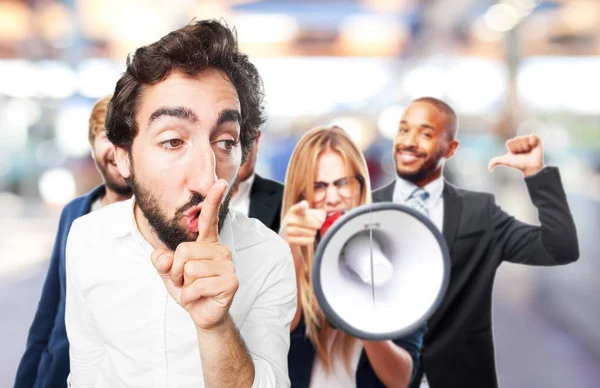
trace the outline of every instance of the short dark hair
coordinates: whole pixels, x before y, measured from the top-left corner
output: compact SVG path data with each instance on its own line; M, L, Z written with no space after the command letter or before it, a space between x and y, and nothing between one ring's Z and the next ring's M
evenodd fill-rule
M235 30L230 30L225 24L215 20L204 20L195 22L168 34L156 42L137 49L134 55L128 55L125 72L118 81L111 101L108 106L106 121L107 138L115 145L129 152L138 130L135 118L140 104L140 95L144 85L152 85L160 82L169 76L175 69L191 76L195 76L208 69L217 69L223 71L230 79L237 91L241 107L240 139L242 150L242 162L245 161L251 145L257 136L259 127L265 122L263 101L264 93L262 80L255 66L249 61L248 56L239 51Z
M433 97L422 97L414 100L410 103L416 103L420 102L427 103L433 106L448 117L448 124L446 130L447 139L451 140L455 139L458 131L458 120L457 116L455 112L448 104L441 100Z

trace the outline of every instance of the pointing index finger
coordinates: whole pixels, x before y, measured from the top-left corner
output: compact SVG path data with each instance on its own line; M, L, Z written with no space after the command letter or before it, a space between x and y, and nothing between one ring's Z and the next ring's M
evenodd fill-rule
M209 192L202 205L198 220L198 235L197 242L203 242L214 243L218 242L218 231L219 209L228 185L226 181L221 179L214 183Z

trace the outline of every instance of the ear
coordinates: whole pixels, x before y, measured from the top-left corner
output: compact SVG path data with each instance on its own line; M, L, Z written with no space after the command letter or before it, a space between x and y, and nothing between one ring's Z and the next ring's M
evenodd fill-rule
M113 145L115 160L116 165L119 172L123 178L128 179L131 174L131 167L130 163L129 152L122 148L117 146Z
M459 141L455 139L454 139L449 142L449 143L446 151L444 155L445 159L450 159L454 154L457 149L458 149L459 145Z

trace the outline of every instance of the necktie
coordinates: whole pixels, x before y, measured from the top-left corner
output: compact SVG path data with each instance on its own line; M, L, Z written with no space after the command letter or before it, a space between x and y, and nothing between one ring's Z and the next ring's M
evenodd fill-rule
M431 196L428 192L421 188L416 188L411 194L408 198L406 204L416 210L429 217L429 213L426 204L426 200ZM430 388L425 374L423 374L421 382L419 388Z
M428 192L421 188L416 188L411 194L408 198L406 204L416 210L420 212L426 216L430 216L426 205L426 201L430 195Z

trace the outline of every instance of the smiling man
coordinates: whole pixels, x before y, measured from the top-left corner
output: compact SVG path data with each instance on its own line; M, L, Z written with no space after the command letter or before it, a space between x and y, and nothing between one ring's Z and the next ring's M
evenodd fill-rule
M101 176L103 183L88 193L75 199L65 206L60 217L60 222L42 293L34 319L29 331L25 352L18 367L14 387L18 388L39 387L60 388L68 386L66 380L69 373L69 345L65 329L65 291L66 287L65 264L65 253L67 237L72 223L76 218L116 202L125 200L131 197L131 190L116 168L114 148L111 142L107 139L105 127L105 116L111 96L106 96L95 103L89 119L88 136L92 157Z
M72 387L147 387L158 386L261 387L289 386L287 363L289 328L296 306L295 275L289 248L283 240L258 221L227 209L239 170L263 121L262 84L258 73L245 55L239 52L235 38L229 29L216 21L199 21L169 34L157 42L137 50L127 63L127 70L118 82L107 115L108 137L115 147L117 168L132 188L134 195L132 199L82 218L73 225L67 244L67 331L71 345L71 372L69 380Z
M429 320L417 374L423 377L414 380L411 388L426 387L496 388L498 384L496 373L491 313L493 285L497 268L504 262L543 266L565 265L578 259L579 251L576 230L557 167L544 165L542 141L534 134L515 137L506 142L507 154L490 159L488 169L503 165L521 171L531 199L539 214L540 225L530 225L513 218L498 206L492 194L471 191L459 188L444 180L443 173L445 162L453 156L458 147L456 113L447 103L432 97L423 97L411 102L402 115L394 142L394 157L398 176L393 182L373 193L374 202L391 201L413 207L429 217L442 232L449 249L451 258L450 278L447 291L439 306Z

